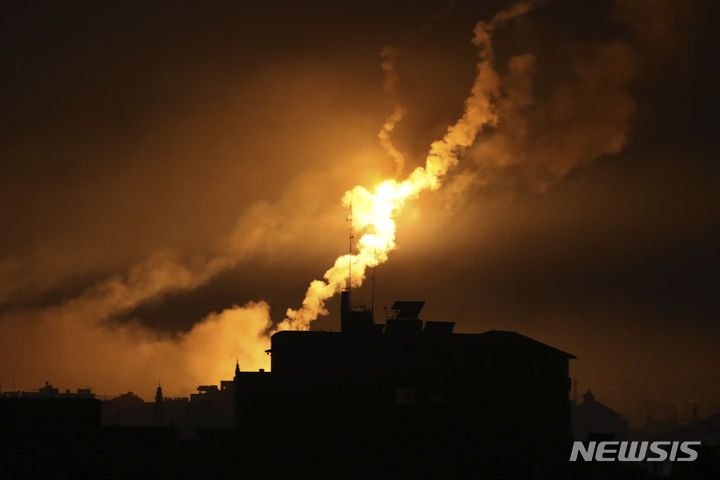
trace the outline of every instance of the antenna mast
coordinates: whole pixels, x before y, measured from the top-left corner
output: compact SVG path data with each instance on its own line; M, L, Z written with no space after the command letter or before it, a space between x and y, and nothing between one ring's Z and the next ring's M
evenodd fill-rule
M376 263L372 270L372 286L371 307L371 313L374 317L375 291L376 291L376 280L377 258L377 249L375 249L373 253L374 253L375 261Z
M352 223L352 203L350 203L350 210L347 219L349 227L349 252L348 256L349 260L348 275L346 288L349 293L351 289L352 273L352 261L353 239L354 237Z

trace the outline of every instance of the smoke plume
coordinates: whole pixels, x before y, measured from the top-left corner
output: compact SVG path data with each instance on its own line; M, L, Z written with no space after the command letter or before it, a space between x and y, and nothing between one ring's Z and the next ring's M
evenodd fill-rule
M324 273L324 280L315 280L311 282L299 310L288 309L285 320L279 325L278 329L308 329L311 322L321 315L328 314L324 303L343 288L351 275L349 282L351 287L362 285L366 269L387 261L389 252L396 247L395 240L396 226L394 218L408 200L415 197L425 190L436 190L449 169L457 164L464 151L473 144L477 135L484 126L496 126L498 119L496 100L500 94L500 79L493 65L492 31L512 19L527 12L532 4L528 2L522 2L498 13L490 22L480 22L476 25L472 42L478 49L477 75L473 83L470 96L465 100L464 113L442 138L432 143L423 167L416 167L403 182L388 180L371 190L359 185L348 191L343 198L343 204L352 208L352 228L357 232L363 232L357 243L358 253L338 257L334 265Z
M556 74L550 87L539 90L534 77L537 69L537 58L531 54L518 55L510 59L507 72L503 75L501 91L496 107L499 121L493 130L484 133L468 152L463 172L453 178L450 190L457 194L495 183L511 181L514 189L524 186L536 191L544 191L574 170L603 156L619 153L628 144L637 107L631 91L642 71L650 69L663 58L669 56L687 41L678 31L678 22L669 20L668 11L679 18L686 12L677 5L636 2L616 2L611 17L628 28L628 35L606 40L580 43L569 47L565 62L570 68L564 78ZM488 33L476 30L476 39Z
M394 160L396 167L396 177L403 173L405 162L403 154L395 147L390 138L390 137L396 126L402 119L405 115L406 111L405 107L400 103L398 91L397 87L398 77L396 70L396 60L399 53L398 49L391 47L384 47L381 52L381 66L385 76L383 84L383 89L385 93L394 105L392 113L387 117L378 135L381 144L385 149L389 156Z

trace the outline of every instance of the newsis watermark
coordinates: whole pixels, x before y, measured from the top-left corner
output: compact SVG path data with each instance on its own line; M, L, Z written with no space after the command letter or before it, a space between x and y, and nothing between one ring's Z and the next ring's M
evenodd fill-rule
M594 461L601 462L640 462L644 461L653 462L692 462L698 458L698 452L701 442L697 441L593 441L586 442L575 441L571 451L569 461L575 462L579 459L586 462Z

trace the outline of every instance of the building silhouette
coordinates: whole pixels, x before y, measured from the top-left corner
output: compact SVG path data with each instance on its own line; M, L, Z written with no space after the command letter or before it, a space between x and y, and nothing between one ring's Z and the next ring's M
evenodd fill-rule
M569 402L570 381L568 371L573 355L513 332L492 330L477 334L454 333L454 322L423 321L420 316L424 302L396 302L384 324L375 323L371 310L351 303L348 291L342 293L340 331L280 331L271 337L271 371L243 371L236 362L233 380L224 380L218 385L202 385L188 398L167 398L159 384L153 401L147 402L131 392L101 403L89 390L62 392L48 383L34 392L6 392L0 395L0 478L202 478L243 475L260 470L269 479L306 475L351 478L511 478L516 479L651 478L669 473L675 478L717 478L718 417L698 418L681 430L658 433L660 439L702 439L701 460L687 465L645 465L621 463L568 462L571 440L623 438L624 419L586 392L582 405Z
M68 389L61 392L58 388L54 387L49 381L46 381L44 386L34 391L12 391L0 392L0 399L22 398L25 399L48 399L52 398L57 399L91 399L95 398L95 395L90 388L79 388L74 392Z
M164 426L176 428L178 436L182 439L211 434L213 430L232 430L236 426L233 391L234 385L233 380L223 380L219 385L199 385L196 392L187 397L164 397L161 386L157 387L154 401L148 402L130 392L102 402L102 425L131 427Z
M572 408L572 429L575 440L583 441L597 437L605 439L623 440L628 438L628 422L622 415L605 405L595 400L595 396L591 391L587 391L583 396L583 404L574 404Z
M508 472L519 475L541 475L548 478L566 462L570 437L569 380L568 369L572 355L513 332L492 330L479 334L453 334L454 322L423 321L418 317L425 302L394 302L392 316L383 324L374 323L371 310L353 305L348 290L341 295L341 331L280 331L271 338L272 372L239 372L235 378L235 400L238 429L252 439L244 447L251 450L254 444L289 449L295 462L348 464L357 463L358 468L404 475L435 471L455 475Z

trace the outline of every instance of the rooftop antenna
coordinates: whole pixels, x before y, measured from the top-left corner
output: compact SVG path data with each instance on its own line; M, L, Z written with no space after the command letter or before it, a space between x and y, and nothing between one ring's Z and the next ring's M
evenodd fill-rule
M349 231L349 252L348 256L349 260L348 275L346 287L346 291L350 292L351 288L352 274L352 261L353 241L354 237L352 225L352 201L349 207L349 214L347 218L348 225Z
M375 293L376 289L376 280L377 258L377 249L374 249L374 256L375 264L372 270L372 279L371 277L372 282L371 287L372 285L371 302L371 315L374 317Z

